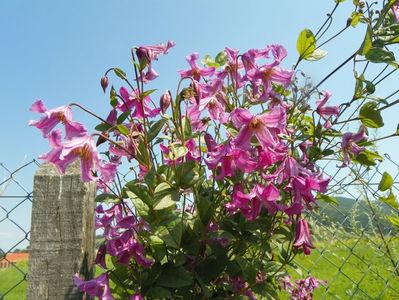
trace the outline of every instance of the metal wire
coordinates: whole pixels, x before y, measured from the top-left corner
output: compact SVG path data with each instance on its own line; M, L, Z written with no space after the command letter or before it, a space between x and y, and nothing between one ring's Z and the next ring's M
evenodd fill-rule
M32 201L32 187L27 185L32 184L32 180L22 183L18 178L25 176L32 178L32 166L35 170L39 165L36 159L24 164L12 171L2 162L0 162L0 176L5 176L0 181L0 232L4 233L12 226L12 235L14 239L7 241L9 245L0 247L0 263L7 262L8 270L0 269L0 296L0 300L9 298L20 299L20 292L16 293L18 287L27 282L27 272L26 268L21 267L8 259L8 254L16 251L20 247L25 245L29 242L30 224L26 224L26 221L30 216ZM13 273L14 282L10 282L7 278L1 278L6 271L8 274ZM23 237L19 238L20 234ZM25 294L22 295L25 299Z

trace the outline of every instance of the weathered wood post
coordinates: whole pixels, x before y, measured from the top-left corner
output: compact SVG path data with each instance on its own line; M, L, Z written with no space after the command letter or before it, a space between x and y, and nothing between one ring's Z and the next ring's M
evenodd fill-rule
M43 164L36 173L34 177L34 183L30 240L30 254L28 272L28 283L27 300L46 300L83 299L82 293L73 285L72 275L78 272L86 279L92 278L95 241L94 214L95 183L83 183L81 180L79 163L73 163L67 170L65 175L61 175L52 164Z

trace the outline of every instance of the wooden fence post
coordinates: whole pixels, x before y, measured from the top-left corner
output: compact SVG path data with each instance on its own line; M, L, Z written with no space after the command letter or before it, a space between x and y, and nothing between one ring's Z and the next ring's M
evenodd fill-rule
M70 164L65 175L61 175L52 164L43 164L36 173L34 177L34 183L30 240L27 300L46 300L83 299L82 293L73 285L72 275L79 272L83 278L90 279L93 275L93 265L95 246L94 211L95 183L83 183L81 180L79 163Z

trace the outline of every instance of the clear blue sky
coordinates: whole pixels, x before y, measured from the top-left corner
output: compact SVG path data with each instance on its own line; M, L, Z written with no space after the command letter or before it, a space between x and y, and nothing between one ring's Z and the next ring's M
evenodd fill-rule
M49 108L72 102L78 102L99 113L106 114L108 98L103 94L98 81L104 71L110 67L117 66L132 74L129 64L129 51L132 46L152 44L174 40L176 45L167 56L162 56L155 66L160 76L156 83L161 92L167 88L174 90L178 79L177 69L186 67L185 56L196 50L203 56L208 53L214 55L226 46L245 50L273 43L283 44L288 50L289 56L285 64L287 68L297 60L295 46L297 35L305 27L315 30L324 20L326 15L334 6L334 0L278 1L252 0L248 1L216 0L180 1L176 0L160 1L130 1L126 0L110 1L100 0L70 1L55 1L51 0L29 1L0 1L0 64L1 68L0 79L1 94L0 127L2 139L0 153L0 160L12 169L22 162L36 157L48 149L47 143L35 129L27 126L28 121L39 117L27 110L35 99L43 99ZM330 53L324 60L314 63L305 63L301 66L316 82L357 49L365 29L360 25L357 29L351 29L330 46L323 47ZM349 65L323 86L333 92L333 102L340 103L348 100L353 90L353 81ZM348 0L339 8L335 18L337 22L332 31L343 27L352 10L352 1ZM398 110L395 106L396 113L390 113L389 132L396 128ZM93 125L97 124L81 113L76 113L76 118ZM390 142L391 149L398 149L398 139ZM0 237L0 247L9 245ZM395 80L387 85L393 90ZM30 185L29 176L25 180L26 185ZM0 234L6 230L0 226ZM382 150L387 152L389 147Z

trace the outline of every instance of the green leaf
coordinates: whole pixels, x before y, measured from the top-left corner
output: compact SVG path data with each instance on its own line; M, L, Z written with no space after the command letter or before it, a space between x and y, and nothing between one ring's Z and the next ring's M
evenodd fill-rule
M149 206L151 207L151 202L149 194L147 189L145 186L141 185L135 180L127 182L125 186L125 187L127 190L132 192L136 197L140 199ZM129 195L130 198L132 199L133 198Z
M166 244L166 245L175 249L179 249L183 232L185 227L186 226L182 224L181 219L181 214L174 216L177 218L171 222L170 222L165 226L160 226L157 231L156 233Z
M124 135L128 135L129 133L129 131L127 127L121 124L118 124L116 127L119 132Z
M123 113L117 118L117 124L120 124L124 122L128 117L130 113L130 111L127 111Z
M384 172L382 176L380 183L379 181L378 189L381 191L385 191L389 189L390 189L393 184L393 179L391 175L389 173L385 172Z
M220 65L214 61L210 55L208 54L206 55L205 55L203 59L201 61L202 64L209 67L213 67L218 68Z
M158 136L159 132L160 132L167 121L167 119L162 118L153 124L148 131L148 140L149 142L153 140L154 138Z
M360 152L353 160L365 166L375 166L376 164L375 160L379 161L383 161L383 159L377 152L373 152L368 150L363 150L365 151Z
M372 47L372 31L370 27L371 26L368 26L365 37L361 46L359 50L358 49L358 54L363 56L367 54Z
M316 61L321 59L325 57L328 53L328 52L318 48L316 49L315 49L311 55L306 58L306 60L312 61Z
M316 198L319 200L321 200L325 202L333 205L338 206L338 201L334 197L327 195L318 193Z
M228 61L227 55L225 51L222 51L220 52L216 55L215 62L221 66L225 65Z
M172 195L168 195L163 198L155 205L154 210L162 210L172 208L176 208L176 201L173 200L173 196Z
M110 97L110 102L111 106L115 108L118 103L118 100L116 96L117 94L115 90L114 86L111 86L109 97Z
M359 118L363 124L365 126L371 128L379 128L383 126L384 124L382 117L380 113L377 108L377 103L373 102L367 102L360 108L359 113Z
M362 16L363 16L363 13L358 12L354 11L356 12L352 12L351 17L351 21L350 25L353 27L356 27L360 21Z
M192 160L178 165L176 169L176 174L178 177L176 179L181 187L186 188L190 187L194 185L198 179L198 173L196 169L197 163L196 165L196 161Z
M112 126L108 124L104 123L102 123L98 125L95 128L96 131L104 132L111 128L112 128Z
M118 196L117 196L113 194L103 193L105 194L101 194L97 196L96 195L95 202L104 202L106 203L113 202L117 199L119 199Z
M173 288L179 288L191 285L194 281L192 273L184 269L184 267L176 267L170 264L167 264L164 269L163 269L161 274L157 281L157 284L164 287Z
M154 195L156 203L154 207L154 210L161 210L166 209L172 207L176 207L176 203L179 199L179 194L176 190L172 190L170 186L166 183L162 183L156 187L155 191L155 195ZM159 190L162 189L164 190Z
M145 295L148 297L151 297L151 299L171 299L172 297L172 296L171 292L167 289L162 287L156 286L155 287L151 287L146 293Z
M170 144L169 147L170 152L169 153L169 157L171 160L175 160L186 155L188 153L188 149L187 147L180 144Z
M115 75L124 80L125 78L126 80L126 74L122 69L118 68L114 68L113 70L115 74Z
M391 192L388 196L389 197L380 197L379 199L380 201L385 203L393 208L397 210L399 209L399 206L395 195Z
M257 271L251 263L243 257L237 256L236 259L236 261L239 265L242 271L244 278L247 282L251 284L255 282L256 278Z
M346 1L347 0L335 0L335 3L342 3Z
M140 94L139 98L142 99L148 96L154 92L158 90L156 89L153 89L145 91L144 92Z
M182 124L185 138L191 138L192 134L191 122L189 118L189 117L184 116L182 119Z
M395 61L395 57L393 52L389 51L387 51L381 48L373 47L366 53L365 58L369 61L375 63L394 63Z
M305 59L312 55L316 48L316 40L311 30L309 29L303 29L305 30L301 31L297 40L296 47L300 57Z
M399 216L395 215L390 215L392 216L388 216L386 217L389 222L393 225L399 227Z
M367 93L372 94L375 92L375 85L370 81L366 80L364 81L366 84L366 89Z
M130 191L126 191L126 192L128 196L131 200L139 216L140 215L142 217L146 217L148 214L150 209L148 205L134 193Z

